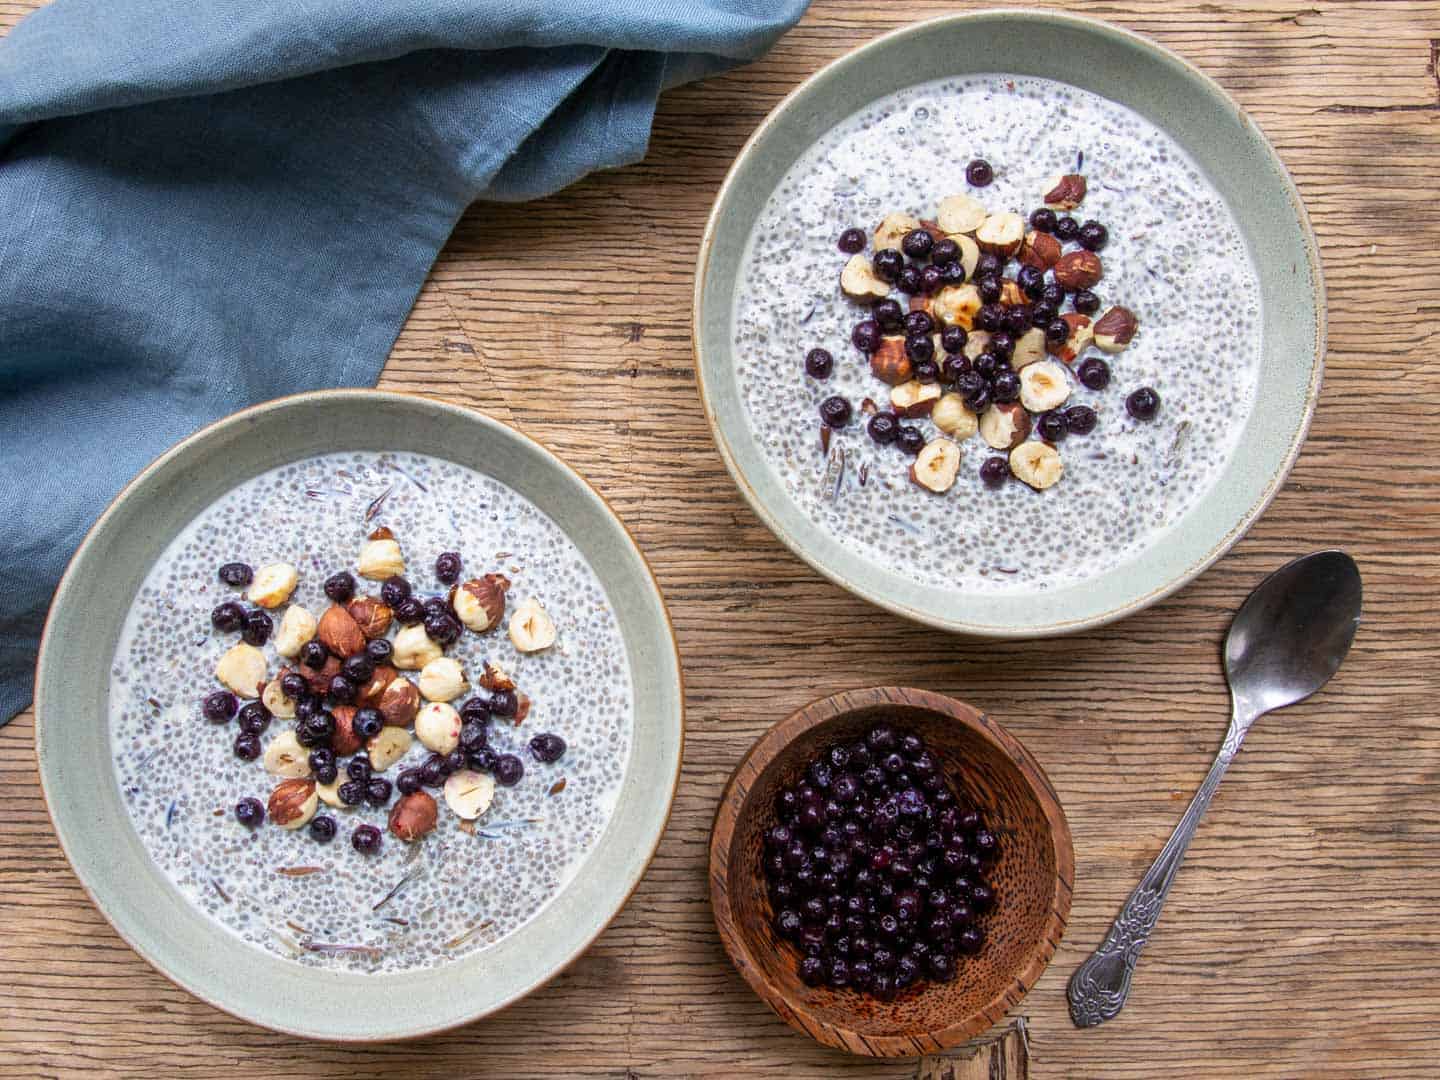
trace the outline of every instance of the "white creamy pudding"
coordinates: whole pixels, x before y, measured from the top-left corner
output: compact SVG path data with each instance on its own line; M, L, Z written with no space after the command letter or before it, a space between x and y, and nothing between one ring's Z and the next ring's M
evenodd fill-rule
M1070 584L1122 563L1152 545L1211 487L1232 453L1252 408L1260 365L1261 319L1258 279L1235 219L1195 162L1168 136L1122 105L1057 82L997 74L933 82L905 89L848 118L817 141L780 181L748 240L732 317L736 379L760 446L794 502L810 519L867 559L925 582L981 592L1025 592ZM979 201L989 215L1019 214L1025 225L1063 173L1084 176L1087 190L1079 206L1056 214L1104 224L1109 238L1095 251L1103 266L1094 321L1116 304L1135 314L1139 328L1123 351L1108 354L1091 345L1073 357L1044 356L1060 376L1063 406L1093 409L1094 430L1051 438L1064 477L1039 491L1011 477L993 489L980 479L984 461L1010 452L961 427L956 478L940 495L911 481L910 468L937 464L870 437L866 399L889 411L893 389L852 342L852 331L884 293L908 309L910 297L887 281L861 302L841 291L841 272L851 255L836 246L845 230L863 229L866 259L877 255L876 229L892 213L934 223L943 199L960 193ZM834 395L850 403L854 416L822 439L820 405ZM1153 388L1161 405L1149 421L1136 420L1125 408L1128 394ZM1088 358L1109 365L1109 384L1098 390L1085 387L1076 374ZM806 374L805 355L818 347L834 355L833 371L825 379ZM899 420L932 443L946 432L928 415ZM965 166L976 158L993 165L993 183L968 184ZM1050 454L1035 430L1019 452ZM1011 257L1001 273L1014 280L1021 264ZM1075 311L1068 296L1055 314ZM935 361L947 359L936 337Z
M575 874L608 824L631 747L633 692L624 641L602 585L570 538L524 496L491 478L446 461L409 454L344 453L297 462L246 481L212 505L175 538L148 574L129 612L113 661L109 715L116 776L135 828L150 856L189 901L253 945L307 964L376 972L436 966L493 944L535 915ZM487 748L524 763L518 783L495 785L489 807L467 822L439 784L425 788L437 806L432 832L408 844L386 825L401 789L376 805L318 805L316 816L335 820L334 838L326 842L309 826L286 830L272 819L250 828L236 819L236 804L251 797L263 804L286 775L266 771L272 745L295 734L302 721L275 716L258 736L262 755L249 761L236 753L237 719L218 724L202 716L202 700L218 690L217 663L241 638L212 626L212 608L247 595L216 577L220 565L289 563L299 572L294 592L269 612L276 629L260 647L268 680L297 663L276 653L286 610L297 605L318 616L332 607L325 580L341 570L356 575L356 595L380 595L382 582L359 575L358 555L378 525L392 531L405 557L404 575L420 600L447 594L434 565L443 552L459 552L465 562L461 580L502 573L510 582L504 617L484 634L465 628L444 653L458 662L470 689L455 692L451 707L488 694L479 685L486 661L506 671L530 704L522 720L495 714L488 724ZM373 774L392 782L430 759L436 736L419 720L399 727L404 754ZM553 645L515 637L536 630L506 624L529 600L542 607L556 626ZM442 668L399 671L428 694L447 695ZM540 732L560 735L566 746L557 761L539 760L528 744ZM363 824L381 833L378 852L357 851L350 837ZM393 642L403 629L397 619L382 637ZM340 783L351 755L340 754L337 763Z

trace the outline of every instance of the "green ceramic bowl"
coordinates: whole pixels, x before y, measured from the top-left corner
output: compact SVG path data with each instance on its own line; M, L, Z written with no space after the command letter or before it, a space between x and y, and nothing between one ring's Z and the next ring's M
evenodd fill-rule
M694 341L702 398L719 450L744 497L778 538L822 574L865 599L907 617L950 631L997 637L1036 637L1080 630L1121 618L1177 590L1221 556L1261 514L1285 480L1305 437L1318 395L1325 351L1324 291L1317 247L1299 196L1274 150L1249 118L1223 90L1172 52L1115 26L1079 16L1029 10L993 10L944 17L910 26L871 41L813 75L775 108L742 149L717 198L700 248L694 298ZM1198 162L1235 215L1257 266L1263 298L1262 365L1256 403L1236 451L1213 487L1156 545L1075 585L1038 592L978 594L924 585L859 555L810 520L790 498L755 439L735 377L731 351L733 312L744 248L757 216L785 173L816 140L849 115L900 89L932 79L1000 71L1062 81L1119 102L1168 133Z
M666 609L647 564L622 524L592 487L541 446L482 413L413 396L367 391L332 391L295 396L251 408L203 429L159 458L119 495L81 545L58 588L42 642L35 697L37 751L43 788L61 844L82 884L124 940L178 985L227 1012L266 1027L308 1037L364 1041L408 1038L454 1027L502 1008L544 983L582 953L620 909L644 873L664 829L678 777L683 735L683 697L677 652ZM614 816L572 882L532 920L495 945L445 967L411 973L370 975L305 967L249 946L186 901L149 858L131 825L111 763L107 703L109 666L126 612L146 572L178 531L222 494L254 475L308 455L349 450L395 450L437 455L494 477L533 501L574 540L604 585L619 621L634 679L634 739Z

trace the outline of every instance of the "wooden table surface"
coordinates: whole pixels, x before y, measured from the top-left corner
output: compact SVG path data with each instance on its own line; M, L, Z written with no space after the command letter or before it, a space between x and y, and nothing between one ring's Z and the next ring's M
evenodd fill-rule
M1027 1019L1034 1077L1440 1076L1440 726L1435 722L1437 613L1440 351L1440 7L1427 2L1095 3L1083 9L1155 37L1220 81L1258 120L1295 176L1321 241L1331 309L1327 380L1313 430L1289 484L1254 530L1218 565L1170 600L1110 628L1059 641L991 645L940 637L868 606L821 579L772 538L739 497L715 452L697 397L689 340L692 263L712 196L744 138L782 95L828 60L892 26L966 5L823 1L761 63L665 96L648 159L529 206L476 206L458 225L395 346L381 383L477 406L512 422L553 449L594 482L634 530L667 595L685 662L689 733L678 799L656 860L629 905L588 954L545 989L488 1021L417 1043L361 1050L276 1036L225 1016L173 986L130 951L89 903L56 845L37 785L29 713L0 731L0 1075L311 1076L914 1077L917 1062L857 1060L812 1044L768 1012L735 974L717 942L706 897L705 845L717 795L744 748L775 719L832 689L898 681L959 695L1000 717L1045 765L1069 812L1079 865L1070 927L1054 963L1018 1011ZM1365 621L1345 668L1321 696L1258 724L1199 831L1120 1019L1078 1032L1067 1020L1063 985L1170 832L1222 736L1228 706L1217 650L1231 613L1264 574L1299 552L1335 545L1354 553L1366 578ZM36 3L2 0L0 26L10 27ZM532 291L537 280L569 282L567 303Z

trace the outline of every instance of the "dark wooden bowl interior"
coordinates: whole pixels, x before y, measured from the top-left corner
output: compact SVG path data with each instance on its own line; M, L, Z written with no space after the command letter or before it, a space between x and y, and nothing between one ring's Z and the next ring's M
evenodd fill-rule
M723 940L741 973L784 1019L825 1043L873 1056L930 1053L983 1031L1021 1000L1054 954L1067 919L1073 878L1073 852L1068 826L1052 787L1034 759L998 725L963 703L924 691L880 688L842 694L817 702L786 720L761 739L735 773L718 812L711 853L712 899ZM959 799L978 808L1001 840L1000 855L987 874L997 893L996 907L985 917L986 945L978 956L964 958L953 981L941 984L924 982L887 1003L858 992L807 987L799 978L797 948L776 936L761 863L763 833L775 823L776 792L797 780L816 752L860 736L881 719L922 738L938 757Z

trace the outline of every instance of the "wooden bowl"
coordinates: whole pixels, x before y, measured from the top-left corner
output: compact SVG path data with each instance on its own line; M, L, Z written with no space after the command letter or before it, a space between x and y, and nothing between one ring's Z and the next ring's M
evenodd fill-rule
M871 1056L903 1056L937 1052L984 1031L1020 1002L1050 961L1066 926L1073 886L1074 854L1068 822L1044 771L1022 745L996 722L964 703L923 690L885 687L843 692L815 702L774 726L756 742L729 780L716 816L710 847L711 900L720 935L735 966L758 994L788 1023L824 1044ZM939 759L957 795L979 808L1001 841L999 858L986 876L995 888L998 903L985 918L986 945L977 956L965 958L952 982L921 982L887 1003L856 991L807 986L798 978L798 951L775 934L761 861L762 837L775 822L775 794L796 781L816 751L856 738L881 719L921 737Z

